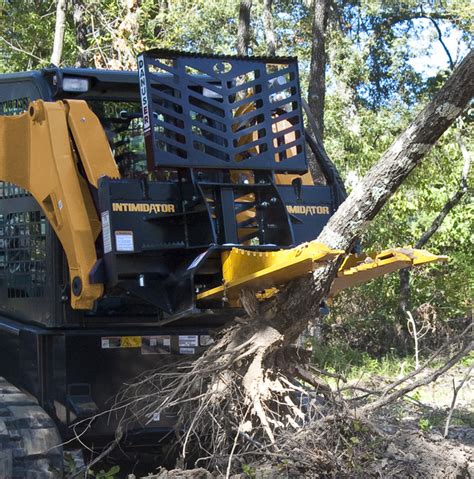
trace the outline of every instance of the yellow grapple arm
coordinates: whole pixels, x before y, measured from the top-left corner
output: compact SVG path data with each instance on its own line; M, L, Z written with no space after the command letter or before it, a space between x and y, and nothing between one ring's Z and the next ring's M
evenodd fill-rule
M39 100L31 102L27 112L17 116L0 116L0 180L12 183L26 189L37 201L62 244L68 261L71 286L71 304L74 309L91 309L95 300L103 295L103 284L90 284L89 273L97 260L95 242L101 230L101 226L87 182L96 187L99 178L104 175L119 179L119 173L102 126L85 101L71 100L64 102L46 102ZM87 180L78 171L78 160L83 165Z
M224 297L236 307L239 303L240 292L245 288L260 292L257 296L262 299L270 297L276 292L277 288L296 278L303 276L313 271L326 262L345 252L341 250L331 250L325 245L314 240L290 249L267 252L250 251L239 248L234 248L230 251L223 253L223 285L202 292L197 295L198 300L218 299ZM351 254L346 256L332 285L329 296L333 297L341 290L359 285L402 268L446 260L447 256L435 255L427 251L409 248L393 248L378 253L357 255Z

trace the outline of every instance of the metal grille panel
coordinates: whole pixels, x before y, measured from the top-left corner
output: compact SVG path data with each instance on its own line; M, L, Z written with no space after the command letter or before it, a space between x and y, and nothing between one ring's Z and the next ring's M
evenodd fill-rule
M7 198L19 198L24 197L31 196L26 190L11 183L5 182L0 181L0 199Z
M148 157L153 159L151 166L269 170L300 172L307 170L304 146L304 129L301 110L301 101L297 63L296 58L274 58L195 55L154 49L139 56L139 72L145 135Z
M44 216L38 211L30 211L4 214L0 214L0 267L3 271L8 287L7 298L39 297L44 296L46 279L45 258L46 225Z

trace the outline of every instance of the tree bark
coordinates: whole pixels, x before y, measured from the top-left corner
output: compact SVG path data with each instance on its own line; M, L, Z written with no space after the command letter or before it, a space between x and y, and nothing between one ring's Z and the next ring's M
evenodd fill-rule
M239 22L238 29L237 50L239 55L248 55L248 52L250 44L250 17L252 5L252 0L241 0L239 10Z
M313 116L314 116L318 131L316 132L320 140L323 140L324 128L324 106L326 85L325 84L326 58L325 37L329 11L329 0L314 0L314 7L312 31L312 42L311 57L310 76L308 92L308 102Z
M90 66L90 56L88 51L89 45L87 34L86 12L84 0L72 0L73 12L73 18L75 29L75 33L77 52L75 66L81 68L85 68Z
M276 38L274 29L273 14L272 10L273 4L273 0L264 0L263 5L263 21L264 31L267 47L267 52L269 56L275 56L276 52Z
M54 65L59 66L61 60L64 41L65 28L66 24L66 16L67 0L57 0L56 9L55 36L54 37L53 50L51 56L50 62Z

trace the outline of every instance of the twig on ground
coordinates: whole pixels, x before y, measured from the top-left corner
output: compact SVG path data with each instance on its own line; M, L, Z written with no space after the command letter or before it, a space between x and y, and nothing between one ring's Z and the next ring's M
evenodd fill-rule
M454 411L457 398L459 392L467 380L471 375L471 373L474 367L474 362L473 362L459 384L455 387L455 382L453 378L453 397L450 409L446 420L444 432L444 437L447 438L449 431L450 422L452 417L453 411Z
M316 368L315 366L311 365L310 364L309 368L318 374L324 375L332 378L340 380L345 383L347 383L347 378L340 374L334 373L332 373L324 369Z
M426 369L437 357L439 357L444 350L456 343L465 340L466 336L470 333L470 330L474 328L474 323L470 323L464 330L462 333L457 336L453 337L450 341L440 346L424 363L418 370L415 370L396 381L392 383L383 391L383 395L385 395L389 392L402 384L408 380L416 376Z

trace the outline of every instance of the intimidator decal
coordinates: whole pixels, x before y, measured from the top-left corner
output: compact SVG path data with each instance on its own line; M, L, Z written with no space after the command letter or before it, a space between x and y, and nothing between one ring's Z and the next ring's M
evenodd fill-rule
M328 206L301 205L287 205L287 211L291 214L308 215L312 216L313 215L330 215L330 210Z
M112 212L128 212L147 213L151 214L156 213L176 213L176 205L171 203L137 203L114 202L112 205Z

